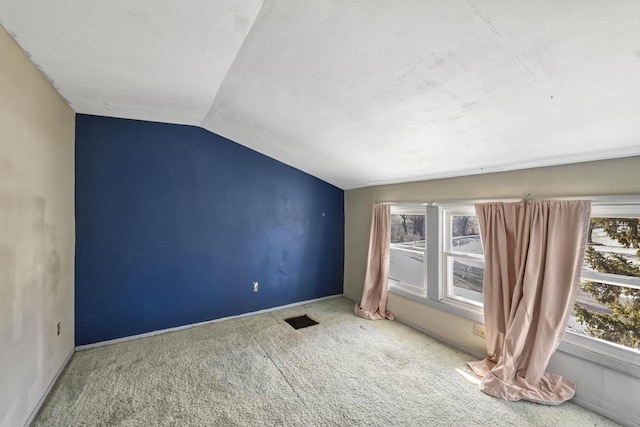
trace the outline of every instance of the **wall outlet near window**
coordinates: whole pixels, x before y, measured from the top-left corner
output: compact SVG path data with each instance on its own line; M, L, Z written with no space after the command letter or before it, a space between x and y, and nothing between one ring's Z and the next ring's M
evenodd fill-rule
M476 324L474 324L473 327L473 332L474 334L483 338L486 338L485 329L484 325Z
M253 292L258 292L259 288L259 282L255 281L257 282L253 282Z

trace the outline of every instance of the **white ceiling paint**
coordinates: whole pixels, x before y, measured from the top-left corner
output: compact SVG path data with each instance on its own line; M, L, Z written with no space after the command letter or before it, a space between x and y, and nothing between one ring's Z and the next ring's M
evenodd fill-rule
M345 189L371 185L627 156L640 154L640 2L619 0L613 4L601 0L473 1L270 0L249 2L169 1L106 2L69 0L55 2L0 0L0 20L78 112L199 125Z
M234 59L262 4L262 0L227 0L221 1L199 0L180 1L168 0L54 0L0 0L0 21L75 110L80 113L199 125L210 108L216 93Z

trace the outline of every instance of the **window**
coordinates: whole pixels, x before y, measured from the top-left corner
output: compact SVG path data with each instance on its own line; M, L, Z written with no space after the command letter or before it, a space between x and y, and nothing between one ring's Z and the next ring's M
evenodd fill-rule
M424 206L391 206L391 225L389 279L389 289L400 289L417 296L426 296L425 264L426 256L426 210Z
M431 304L442 307L446 306L452 311L482 322L484 258L474 206L469 204L448 207L416 205L392 205L391 210L391 233L390 241L389 290Z
M590 226L581 280L573 313L567 327L569 332L600 341L602 344L611 343L635 350L640 354L640 206L637 210L612 207L594 206Z
M587 249L575 306L567 327L567 332L560 346L561 350L598 363L602 363L624 372L640 375L640 258L640 199L636 196L597 197L592 202L592 214ZM391 206L391 242L389 290L438 308L483 323L483 294L484 254L474 207L471 201L449 204L436 204Z
M482 307L483 299L484 255L477 219L473 206L451 208L443 208L443 231L444 239L442 252L444 267L443 293L445 298L455 304L467 304L476 307L476 310Z

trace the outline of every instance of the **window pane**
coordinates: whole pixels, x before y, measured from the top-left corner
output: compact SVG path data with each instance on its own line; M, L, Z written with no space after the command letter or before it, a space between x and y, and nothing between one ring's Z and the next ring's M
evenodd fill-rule
M640 350L640 290L616 285L584 280L580 286L573 314L568 325L569 330L578 333ZM584 268L598 272L630 277L640 277L640 228L638 218L593 217L591 221L585 258Z
M608 218L598 217L591 220L584 267L595 271L634 277L640 277L640 222L638 218Z
M640 350L640 290L595 282L583 281L580 286L573 312L568 324L568 330L628 347Z
M392 212L391 220L389 282L393 285L398 285L408 291L424 294L426 289L424 275L425 241L425 214Z
M391 244L397 244L396 247L400 248L411 249L420 248L424 249L425 245L425 215L395 214L391 214Z
M411 251L391 245L390 254L389 280L411 285L416 288L425 289L424 278L424 252Z
M483 250L481 242L477 220L477 216L451 215L451 234L450 238L451 250L461 252L473 254L483 254Z
M484 263L465 259L453 258L452 267L453 272L452 279L452 285L450 291L450 296L459 297L482 303L483 301L483 285Z

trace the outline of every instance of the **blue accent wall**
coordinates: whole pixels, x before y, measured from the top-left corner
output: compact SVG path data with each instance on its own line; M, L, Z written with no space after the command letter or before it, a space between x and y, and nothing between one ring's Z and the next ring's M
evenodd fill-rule
M343 288L344 235L344 199L342 190L303 172L197 127L83 115L76 116L76 242L75 317L76 346L219 318L341 293ZM260 282L259 292L253 293L252 281Z

